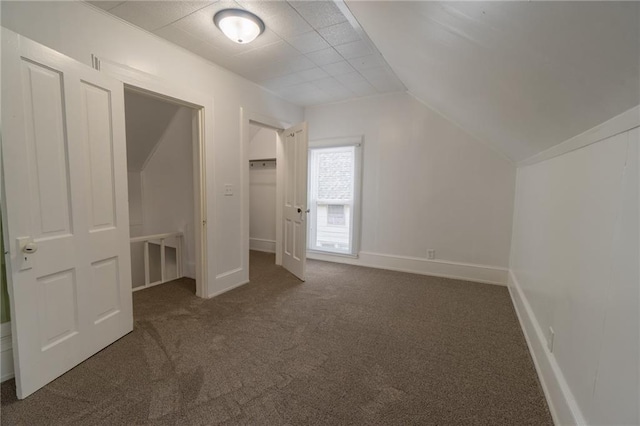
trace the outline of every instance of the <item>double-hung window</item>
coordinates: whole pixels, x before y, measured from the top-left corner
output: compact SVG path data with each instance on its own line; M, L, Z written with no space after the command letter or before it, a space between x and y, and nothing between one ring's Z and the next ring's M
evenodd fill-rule
M349 139L312 142L309 152L309 203L310 207L308 249L312 251L326 252L357 256L359 232L360 200L361 138Z

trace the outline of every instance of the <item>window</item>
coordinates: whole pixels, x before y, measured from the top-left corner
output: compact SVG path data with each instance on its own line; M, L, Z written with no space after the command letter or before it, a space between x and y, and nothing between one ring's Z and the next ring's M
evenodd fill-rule
M328 147L322 145L310 147L309 166L309 197L310 211L308 248L313 251L319 251L355 255L357 251L356 244L358 236L358 215L360 155L360 139L356 142L346 143L341 145Z
M345 205L328 205L327 214L327 221L328 225L336 225L343 226L346 224L345 219Z

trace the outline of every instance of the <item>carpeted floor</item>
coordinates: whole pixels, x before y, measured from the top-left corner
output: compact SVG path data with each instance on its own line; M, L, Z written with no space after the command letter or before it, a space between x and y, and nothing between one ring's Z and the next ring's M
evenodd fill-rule
M287 424L446 425L548 425L553 424L506 288L502 287L314 261L308 262L308 280L303 284L275 264L273 255L251 252L251 283L209 301L194 297L194 282L186 279L134 293L135 330L23 401L15 401L15 381L2 383L2 425L87 424L140 424L177 425L248 424L271 425Z

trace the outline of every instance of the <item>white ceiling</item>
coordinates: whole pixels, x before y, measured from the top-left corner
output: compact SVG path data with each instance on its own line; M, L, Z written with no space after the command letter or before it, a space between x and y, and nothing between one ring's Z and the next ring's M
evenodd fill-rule
M295 1L221 0L215 1L96 1L89 2L116 16L185 48L265 87L292 103L305 106L406 89L352 17L347 18L333 1ZM239 45L229 40L212 24L215 12L227 8L241 8L254 12L265 22L266 31L251 44Z
M447 2L359 1L347 0L348 7L395 72L415 97L434 108L478 138L492 145L515 161L525 159L589 129L639 104L640 96L640 2Z
M640 3L600 1L590 2L484 2L374 1L361 0L309 1L222 0L209 2L175 1L90 2L112 14L165 38L268 88L293 103L306 106L374 94L408 89L412 95L515 161L523 160L593 127L639 104L640 100ZM250 45L238 45L227 39L212 23L213 15L219 10L230 7L245 8L259 15L268 29Z
M125 91L126 136L127 142L127 165L128 171L137 172L142 171L148 157L152 154L170 122L181 107L130 91Z

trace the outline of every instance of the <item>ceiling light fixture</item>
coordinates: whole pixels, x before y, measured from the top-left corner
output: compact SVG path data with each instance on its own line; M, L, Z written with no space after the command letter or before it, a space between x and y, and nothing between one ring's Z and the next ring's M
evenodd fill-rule
M225 9L216 13L213 19L215 24L228 38L237 43L241 44L245 44L249 43L259 36L265 30L265 26L263 22L259 17L252 13L242 9Z

